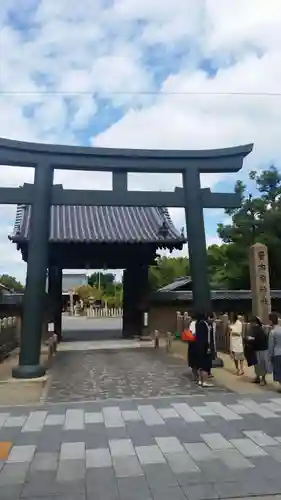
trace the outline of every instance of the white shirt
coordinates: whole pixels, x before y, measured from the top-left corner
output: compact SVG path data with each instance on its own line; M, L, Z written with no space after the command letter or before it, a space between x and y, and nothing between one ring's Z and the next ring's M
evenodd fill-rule
M189 329L194 336L196 333L196 321L194 320L192 320L190 324Z

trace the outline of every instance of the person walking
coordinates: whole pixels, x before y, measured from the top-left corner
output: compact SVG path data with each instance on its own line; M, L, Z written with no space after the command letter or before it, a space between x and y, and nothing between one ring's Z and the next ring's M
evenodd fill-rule
M192 378L194 382L198 382L199 378L198 374L196 346L196 320L192 318L190 325L189 324L189 329L194 338L194 340L190 342L188 342L188 365L191 369L192 373Z
M253 382L257 384L266 385L266 375L271 372L268 349L268 337L263 327L261 320L257 317L253 317L250 321L250 329L249 333L246 337L246 341L253 351L255 356L255 363L254 367L256 376Z
M195 344L196 356L196 363L198 370L198 385L202 387L213 387L213 384L209 383L208 380L209 374L211 370L212 361L211 350L211 328L208 322L208 314L200 313L197 314L196 329L196 340Z
M243 334L243 326L242 322L238 317L238 316L235 312L232 316L232 319L229 326L230 334L230 344L231 356L234 362L237 374L239 376L244 374L244 357Z
M278 313L273 312L269 315L269 319L272 329L269 335L269 348L268 346L269 357L271 361L273 369L273 380L279 384L281 388L281 327L278 323Z
M208 378L213 378L212 372L211 371L213 362L216 358L216 344L215 340L216 330L216 317L214 313L210 312L208 315L208 320L207 320L210 330L210 355L209 353L210 358L209 367Z

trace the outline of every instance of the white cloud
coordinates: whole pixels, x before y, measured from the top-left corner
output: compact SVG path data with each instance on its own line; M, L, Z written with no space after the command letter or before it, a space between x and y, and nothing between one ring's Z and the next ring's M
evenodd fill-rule
M178 0L176 4L173 0L120 0L110 1L102 0L78 2L74 0L0 0L0 136L24 140L76 144L92 142L96 145L153 148L199 149L230 146L254 141L256 147L245 163L244 175L248 168L260 168L271 161L280 166L280 141L281 97L202 95L207 92L279 92L281 87L281 0ZM74 188L110 188L111 180L109 174L56 172L55 181ZM169 189L181 184L180 176L132 176L130 178L130 188ZM33 173L25 169L0 167L1 185L17 185L32 179ZM2 238L3 233L0 228L0 257L10 271L16 269L10 249ZM212 186L223 177L202 175L202 186ZM183 211L171 210L178 228L184 224ZM147 96L141 93L158 88L173 95ZM10 207L0 219L4 228L12 219ZM208 234L208 241L215 241L216 235ZM110 121L110 109L116 112ZM11 13L18 22L11 23ZM198 91L201 95L187 95ZM206 68L213 71L211 78Z

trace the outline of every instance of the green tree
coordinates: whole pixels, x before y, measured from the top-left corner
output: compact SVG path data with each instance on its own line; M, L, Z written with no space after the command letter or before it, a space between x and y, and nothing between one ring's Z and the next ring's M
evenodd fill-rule
M271 286L274 288L281 288L281 261L280 257L281 239L281 175L275 166L271 166L270 168L259 173L254 171L250 172L249 177L255 184L255 190L258 196L246 196L246 186L240 181L236 182L235 190L241 194L242 200L242 208L231 210L225 212L233 218L230 224L219 224L218 229L218 234L226 245L225 254L225 265L226 269L225 282L228 288L249 288L250 284L249 269L249 249L251 245L257 242L263 243L268 246L270 274L271 280Z
M24 286L14 277L6 274L4 274L0 276L0 283L7 287L8 288L15 291L20 292L24 290Z
M95 272L90 276L88 278L88 283L90 286L94 286L97 288L101 288L106 295L114 295L115 291L115 275L112 273Z
M99 300L102 298L102 292L95 287L93 287L89 285L82 285L74 289L75 292L83 301L86 305L89 303L89 299L92 298Z
M156 266L151 266L149 269L149 282L151 290L155 290L170 283L176 279L182 276L187 276L189 273L189 263L187 257L164 257L166 256L158 258Z

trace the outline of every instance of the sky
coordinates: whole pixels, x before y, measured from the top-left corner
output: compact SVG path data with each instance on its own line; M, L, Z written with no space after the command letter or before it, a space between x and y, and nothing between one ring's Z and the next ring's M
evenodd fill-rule
M254 150L244 163L243 170L237 174L201 176L201 184L214 190L230 192L238 178L246 181L249 170L266 168L273 163L279 168L281 164L281 96L275 95L281 88L281 0L113 0L0 0L0 137L20 140L61 144L112 147L174 149L199 149L229 147L254 142ZM20 254L6 236L12 232L16 206L0 206L0 274L7 273L24 282L26 269ZM111 189L111 174L55 171L55 182L74 189ZM129 189L170 190L182 184L179 175L137 175L129 174ZM16 186L33 181L33 169L1 166L0 171L0 186ZM217 224L228 220L223 210L205 210L205 223L207 244L219 243ZM170 209L174 223L180 229L185 223L183 209Z

